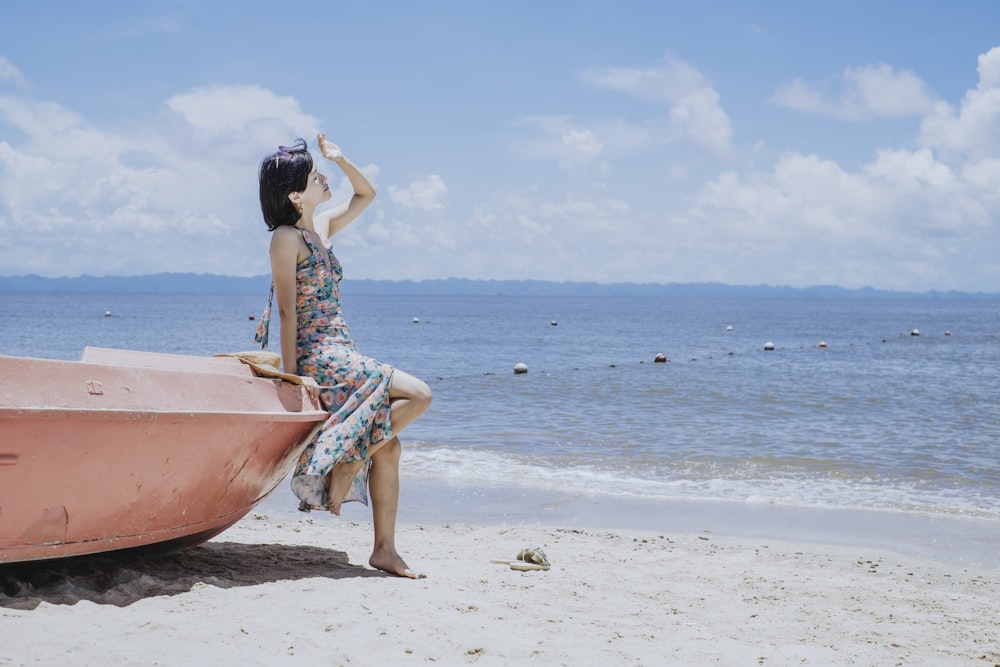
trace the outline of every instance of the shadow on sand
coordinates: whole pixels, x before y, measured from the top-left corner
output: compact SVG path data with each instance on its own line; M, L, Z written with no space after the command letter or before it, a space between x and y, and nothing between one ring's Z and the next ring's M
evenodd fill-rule
M385 573L350 564L346 552L310 546L210 542L200 546L177 552L153 553L134 550L48 561L0 565L0 607L31 610L43 603L72 605L81 600L124 607L146 598L184 593L199 583L225 588L254 585L271 582L312 578L383 577Z

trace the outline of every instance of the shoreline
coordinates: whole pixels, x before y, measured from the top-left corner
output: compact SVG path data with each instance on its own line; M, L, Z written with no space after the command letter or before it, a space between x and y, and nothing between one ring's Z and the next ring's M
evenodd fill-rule
M955 515L868 509L820 508L737 501L665 500L560 493L509 486L474 487L445 481L401 479L400 524L552 527L718 535L733 538L767 539L824 545L882 549L903 555L940 561L945 565L1000 571L1000 521ZM301 515L286 479L257 509L276 515ZM343 520L370 522L370 509L358 503L344 503Z

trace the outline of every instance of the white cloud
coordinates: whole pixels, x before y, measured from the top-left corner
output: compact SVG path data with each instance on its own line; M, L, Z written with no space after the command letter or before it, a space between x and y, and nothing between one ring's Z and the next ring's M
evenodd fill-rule
M156 16L152 17L142 18L127 27L121 34L122 37L129 37L133 38L164 33L169 34L182 32L184 28L182 19L172 16Z
M1000 89L1000 47L994 47L994 48L978 57L978 65L977 70L980 76L980 80L977 87L981 90Z
M702 74L687 63L673 59L660 68L650 69L602 67L588 70L583 79L598 88L625 92L634 97L665 107L665 112L645 119L610 119L552 115L524 116L515 120L513 126L518 133L510 142L511 152L523 158L553 161L566 171L602 174L609 172L610 160L618 157L661 150L664 146L686 140L717 155L724 155L729 151L732 130L729 118L719 103L719 96Z
M980 195L983 201L988 203L994 210L1000 209L1000 158L988 158L981 160L966 163L961 170L961 178L972 186Z
M645 267L628 267L623 260L629 247L634 247L632 230L636 225L631 206L619 198L599 194L555 193L548 188L530 187L497 191L487 200L475 204L469 213L453 217L401 208L382 218L367 223L336 239L338 256L355 276L395 279L465 277L611 281L632 278Z
M570 169L580 162L589 163L601 154L603 147L592 131L585 129L572 129L560 135L565 156L558 161L563 168Z
M594 120L581 122L567 116L534 116L519 118L512 124L518 134L508 143L511 153L521 158L554 162L562 169L575 175L598 176L608 173L613 159L640 154L652 154L678 139L678 132L665 124L644 126L621 121Z
M461 244L463 248L476 250L460 259L472 271L477 264L490 267L491 277L528 277L552 280L587 280L608 282L629 279L618 268L624 249L632 245L633 234L638 218L628 203L619 198L598 193L562 193L560 197L542 187L506 191L476 205L465 232L474 242Z
M974 159L989 157L1000 157L1000 46L978 57L979 81L977 87L966 92L958 112L947 102L938 102L922 123L920 140L925 145L951 156L963 156Z
M718 154L725 154L729 149L732 132L731 124L728 116L721 106L719 95L703 74L691 65L678 59L668 59L662 67L645 69L618 67L605 67L593 68L585 74L585 79L592 84L605 89L623 91L639 99L667 105L669 124L692 141Z
M316 118L303 112L298 101L294 98L278 96L271 91L257 86L216 85L194 89L174 96L167 100L167 105L183 117L192 128L213 135L231 135L257 129L256 135L249 138L266 137L273 139L274 119L280 119L280 123L309 138L316 134L319 122Z
M448 190L444 182L438 174L432 174L421 180L411 182L408 187L402 188L395 186L389 186L389 194L392 201L408 208L427 210L443 209Z
M924 114L930 110L935 101L935 97L924 82L915 74L907 70L896 70L887 64L847 67L839 84L840 91L831 94L822 86L797 79L783 85L774 92L769 100L772 104L797 110L848 120L863 120L881 117L898 117Z
M0 56L0 82L9 81L17 85L22 87L26 85L26 81L21 73L6 57Z
M566 171L584 171L600 164L600 159L605 150L604 143L599 139L599 135L604 133L604 128L590 127L583 127L567 116L532 116L516 119L512 125L520 132L511 142L510 147L513 153L523 158L553 161Z
M49 275L106 274L139 274L163 271L184 271L250 275L267 272L266 234L257 203L256 169L259 159L277 144L315 127L314 119L298 111L298 102L255 87L213 87L189 91L169 99L168 108L178 111L150 118L139 128L118 127L110 131L93 126L83 116L54 103L0 95L0 122L17 129L22 141L0 140L0 222L5 240L0 249L0 264L6 272ZM46 236L46 244L37 244L39 232Z
M703 187L688 210L671 221L682 247L716 267L714 279L734 283L762 282L803 286L826 282L852 287L869 285L901 289L929 289L962 280L972 263L976 268L975 281L982 275L1000 272L1000 261L990 249L1000 233L992 222L1000 213L1000 202L989 189L1000 176L1000 169L991 163L979 171L959 172L936 160L929 150L879 150L876 159L854 173L816 156L791 153L781 156L772 172L743 175L730 172Z

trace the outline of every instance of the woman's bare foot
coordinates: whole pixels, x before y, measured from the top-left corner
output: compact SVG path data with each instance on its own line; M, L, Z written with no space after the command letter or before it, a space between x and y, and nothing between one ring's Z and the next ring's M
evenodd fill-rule
M393 550L391 551L374 551L369 561L371 567L402 577L414 579L425 578L425 575L415 572L409 568L400 555Z
M340 515L341 506L348 492L355 477L363 465L362 461L337 463L330 472L330 480L327 495L327 507L330 512L338 516Z

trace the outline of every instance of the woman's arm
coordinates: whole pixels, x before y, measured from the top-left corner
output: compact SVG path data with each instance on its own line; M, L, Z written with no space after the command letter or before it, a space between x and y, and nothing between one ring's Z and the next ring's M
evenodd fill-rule
M318 218L328 220L327 237L331 237L352 222L374 200L376 193L375 188L354 164L347 159L336 145L326 140L325 134L319 133L318 138L319 146L324 156L338 165L348 178L352 186L354 194L347 204L327 211L325 215L321 214ZM322 229L322 224L318 224L316 229Z
M273 230L270 248L271 267L280 320L280 341L283 372L297 375L296 335L297 331L296 298L296 273L299 250L299 232L293 227L284 226Z

